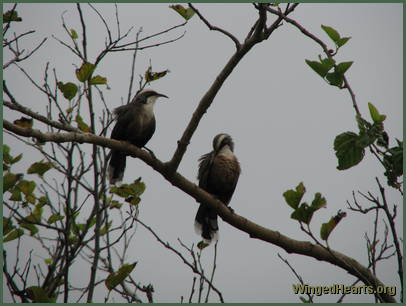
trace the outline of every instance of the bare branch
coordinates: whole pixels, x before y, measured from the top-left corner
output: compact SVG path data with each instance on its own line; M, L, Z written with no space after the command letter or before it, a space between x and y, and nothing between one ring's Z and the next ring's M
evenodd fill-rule
M223 29L216 26L211 25L206 18L202 15L198 9L194 7L191 3L188 3L189 7L193 9L199 17L204 23L211 31L217 31L225 35L231 39L234 43L237 50L238 50L241 48L241 44L236 37L229 32Z

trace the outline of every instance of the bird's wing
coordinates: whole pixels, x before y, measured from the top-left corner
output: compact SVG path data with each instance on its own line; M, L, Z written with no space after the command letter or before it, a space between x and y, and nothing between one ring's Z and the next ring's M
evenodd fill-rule
M112 139L123 140L127 140L127 135L128 125L133 121L133 117L134 107L131 108L130 104L128 104L116 108L115 110L114 108L114 113L116 116L116 123L112 131L111 136Z
M208 177L210 172L214 157L214 152L210 152L201 156L199 159L199 168L198 173L199 187L206 189L207 187L207 183Z

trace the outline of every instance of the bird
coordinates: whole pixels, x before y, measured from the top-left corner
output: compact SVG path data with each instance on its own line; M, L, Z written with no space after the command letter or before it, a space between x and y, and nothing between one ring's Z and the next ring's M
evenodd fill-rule
M159 93L151 89L145 89L138 92L129 104L115 108L113 112L116 119L116 123L111 134L111 139L126 141L140 148L144 147L154 134L156 125L154 113L153 111L156 100L161 97L169 98L168 96ZM111 186L121 182L123 178L126 165L126 156L127 154L119 150L112 149L108 169L108 176Z
M234 153L234 142L230 135L224 133L220 133L213 138L213 151L203 155L199 159L198 179L199 183L199 187L203 189L222 202L228 207L236 187L241 171L240 165L238 160ZM217 212L205 204L201 203L197 212L195 219L195 231L202 237L204 242L209 244L213 240L218 240L218 231Z

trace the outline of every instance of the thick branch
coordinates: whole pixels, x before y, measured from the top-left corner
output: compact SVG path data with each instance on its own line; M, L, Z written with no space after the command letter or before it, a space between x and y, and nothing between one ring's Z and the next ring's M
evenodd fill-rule
M289 253L295 253L311 257L321 261L328 262L345 270L352 275L360 279L366 284L375 287L383 285L370 271L355 260L339 252L316 245L306 241L300 241L292 239L276 231L266 228L232 212L224 205L219 201L177 172L173 172L167 163L163 163L157 159L152 157L149 153L127 143L102 137L87 133L43 133L38 130L21 128L5 120L3 124L6 129L21 136L28 137L34 137L43 142L69 142L90 143L123 151L134 157L140 158L142 160L163 176L174 186L193 197L197 202L207 204L216 211L224 221L246 233L252 238L256 238L278 246L282 248ZM386 293L382 293L381 298L386 302L396 302L394 298Z

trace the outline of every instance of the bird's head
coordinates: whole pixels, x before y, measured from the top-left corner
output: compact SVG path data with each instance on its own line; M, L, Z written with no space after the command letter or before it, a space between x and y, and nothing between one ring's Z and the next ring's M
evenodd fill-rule
M145 89L140 91L139 91L134 98L134 103L139 103L147 105L153 105L159 97L163 97L168 98L166 95L162 94L159 93L154 90L150 89Z
M234 143L230 135L223 133L216 135L213 140L213 147L214 151L219 152L224 146L228 145L233 152L234 148Z

